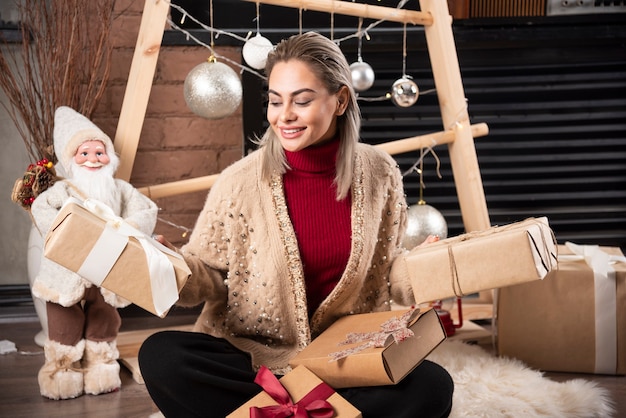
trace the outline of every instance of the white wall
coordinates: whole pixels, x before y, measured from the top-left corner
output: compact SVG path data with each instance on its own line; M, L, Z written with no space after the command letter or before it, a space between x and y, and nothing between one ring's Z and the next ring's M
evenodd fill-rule
M28 284L27 267L26 258L28 241L31 225L29 213L11 200L11 194L15 181L23 175L30 161L25 146L5 108L0 105L0 143L2 147L0 153L0 211L2 215L0 219L0 285L15 284ZM7 98L0 89L0 103L8 105Z

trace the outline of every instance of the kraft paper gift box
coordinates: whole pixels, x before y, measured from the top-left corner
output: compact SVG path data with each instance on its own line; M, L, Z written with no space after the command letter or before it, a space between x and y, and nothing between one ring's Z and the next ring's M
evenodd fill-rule
M157 242L115 216L110 208L103 204L89 199L83 202L72 198L62 207L45 239L44 246L44 256L85 278L95 284L109 290L160 317L165 317L169 308L176 302L179 293L191 273L182 256ZM94 232L88 234L84 231Z
M349 315L339 319L316 338L289 362L292 367L304 365L331 386L337 388L368 386L393 385L399 382L416 367L442 342L446 339L446 333L435 310L429 309L422 311L410 309L372 313Z
M533 218L503 226L495 226L486 230L463 234L413 249L396 261L399 265L393 267L410 278L415 298L417 304L454 297L459 297L478 292L529 281L543 279L557 264L557 248L553 233L546 217Z
M550 273L544 281L523 284L500 289L497 301L497 318L498 350L500 355L519 359L536 369L550 371L626 375L626 260L618 247L585 246L568 243L559 247L559 260L558 269Z
M281 414L281 409L276 407L282 404L288 408L294 403L302 402L305 397L313 395L319 384L325 385L322 380L304 366L298 366L284 376L277 382L287 393L282 393L283 397L277 400L269 393L284 392L280 387L272 386L273 382L267 378L275 379L269 370L260 371L255 381L268 390L261 392L226 417L231 418L267 417L276 416L280 417L293 416ZM334 411L333 418L362 418L361 412L352 405L343 397L327 386L322 391L324 395L317 398L328 402ZM256 415L250 408L272 407L264 415ZM264 380L258 380L264 371L266 375ZM317 397L313 396L312 401Z

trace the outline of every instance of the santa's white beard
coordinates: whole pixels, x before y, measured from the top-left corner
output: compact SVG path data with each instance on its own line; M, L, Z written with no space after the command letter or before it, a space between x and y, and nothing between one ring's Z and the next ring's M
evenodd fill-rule
M98 171L91 171L73 162L71 162L69 181L74 185L89 198L95 199L104 203L110 207L116 212L119 210L120 196L115 184L114 173L115 167L110 164L103 166Z

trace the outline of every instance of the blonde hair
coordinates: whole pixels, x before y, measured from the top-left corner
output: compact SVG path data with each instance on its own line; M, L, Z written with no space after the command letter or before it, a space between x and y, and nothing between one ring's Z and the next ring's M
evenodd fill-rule
M265 72L269 76L275 64L292 60L297 60L305 63L322 82L331 94L336 94L345 86L349 92L349 97L346 110L343 114L337 117L337 128L340 142L337 160L335 183L337 187L337 200L342 200L348 195L351 186L355 151L359 138L361 116L352 84L350 69L345 57L337 44L320 34L313 32L309 32L292 36L280 42L269 55L266 63ZM262 174L263 178L269 181L274 173L284 174L288 166L280 141L270 126L257 142L263 151Z

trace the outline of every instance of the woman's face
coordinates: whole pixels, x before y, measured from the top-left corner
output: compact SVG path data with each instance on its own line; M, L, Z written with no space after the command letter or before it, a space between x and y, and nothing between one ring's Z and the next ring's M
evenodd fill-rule
M336 122L337 116L343 114L348 101L348 92L345 86L337 94L331 94L320 80L316 76L305 63L299 60L290 60L285 62L279 62L274 65L269 77L269 100L267 114L267 118L274 132L280 140L282 146L285 150L293 152L298 151L315 144L320 144L333 138L336 133Z

